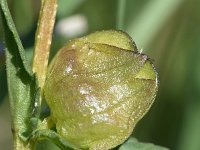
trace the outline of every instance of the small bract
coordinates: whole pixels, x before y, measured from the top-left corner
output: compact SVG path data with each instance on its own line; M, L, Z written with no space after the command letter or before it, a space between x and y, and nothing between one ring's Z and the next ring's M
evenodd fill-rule
M104 31L96 32L85 37L73 40L67 43L56 55L49 66L46 83L45 82L44 94L47 102L51 110L51 116L56 125L57 132L69 142L80 148L94 150L104 150L112 148L124 142L131 134L136 124L144 115L147 112L154 101L158 86L156 72L150 59L144 54L138 52L135 44L127 34L121 31L110 30Z

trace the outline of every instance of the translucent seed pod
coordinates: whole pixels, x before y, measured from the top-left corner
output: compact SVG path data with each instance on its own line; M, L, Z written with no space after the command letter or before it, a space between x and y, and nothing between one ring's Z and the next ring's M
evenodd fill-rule
M60 50L58 52L50 64L44 90L44 94L51 111L52 118L56 125L57 132L68 141L80 148L94 150L104 150L112 148L124 142L131 134L136 124L150 108L155 98L158 87L156 71L150 59L144 54L138 52L135 44L129 36L125 32L111 30L94 33L82 38L76 39L69 42Z

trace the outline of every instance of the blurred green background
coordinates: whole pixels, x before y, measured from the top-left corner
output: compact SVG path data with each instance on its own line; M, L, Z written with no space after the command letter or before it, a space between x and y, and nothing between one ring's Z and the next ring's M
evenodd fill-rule
M149 112L138 124L132 135L143 142L150 142L167 147L173 150L200 150L200 55L200 0L59 0L57 17L53 39L52 52L52 57L58 49L62 47L67 40L73 38L98 30L107 29L121 29L129 33L137 44L138 49L149 55L154 61L158 72L160 81L159 90L157 97L153 106ZM24 46L27 51L27 56L31 63L32 52L36 27L40 5L40 0L9 0L9 6L17 28ZM2 27L0 24L0 145L2 150L12 150L12 138L10 128L11 123L8 102L6 81L5 64L2 35Z

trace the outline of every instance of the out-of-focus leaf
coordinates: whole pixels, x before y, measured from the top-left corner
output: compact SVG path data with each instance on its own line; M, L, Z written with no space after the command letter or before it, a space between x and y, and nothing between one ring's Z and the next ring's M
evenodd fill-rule
M177 9L183 1L184 0L169 0L165 1L155 0L151 0L153 1L148 1L143 9L141 9L139 14L138 14L136 19L130 19L130 21L128 25L127 26L126 30L130 35L134 37L134 39L139 46L140 48L141 46L144 48L147 46L158 32L160 29L166 22L170 17Z
M15 28L14 24L9 11L6 0L0 0L0 11L2 19L2 23L4 30L4 37L6 45L6 57L7 77L9 93L9 97L11 110L11 114L13 119L12 123L13 129L13 133L17 132L21 133L24 132L28 132L27 130L29 127L29 120L33 113L33 110L35 98L35 92L37 88L36 81L35 77L34 76L31 71L31 68L26 64L26 60L23 47L20 40Z
M58 13L58 18L61 18L66 16L73 12L75 9L79 7L82 3L86 1L87 0L59 0L58 3L59 8L58 6L58 11L57 15Z
M0 65L0 105L3 100L6 94L7 86L6 78L5 67L1 67Z
M196 150L200 149L200 144L199 140L200 130L199 128L200 124L200 118L199 120L200 112L199 105L189 104L186 112L185 119L183 123L183 128L180 141L179 141L180 143L178 149L179 150L187 150L191 149L192 150Z
M12 4L13 8L12 7L13 11L13 16L15 23L17 29L19 33L25 34L30 31L34 24L34 8L35 10L33 3L33 1L31 0L13 0Z
M166 148L160 146L157 146L153 144L149 143L144 143L140 142L136 139L132 137L129 139L127 139L129 140L125 142L119 149L120 150L168 150L170 149Z
M1 50L1 46L2 34L3 34L2 31L3 33L2 29L2 25L1 21L0 21L0 52ZM1 16L0 14L0 20L1 20Z
M116 22L116 28L122 30L124 30L124 26L125 14L127 0L118 0L117 5L117 15L116 19L117 17Z
M34 48L32 47L27 48L25 49L25 53L28 63L28 65L32 66L30 65L32 65L33 53Z

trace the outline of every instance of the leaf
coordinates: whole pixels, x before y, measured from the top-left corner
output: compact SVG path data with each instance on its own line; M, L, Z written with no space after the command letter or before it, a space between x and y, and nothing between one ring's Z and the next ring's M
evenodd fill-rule
M132 137L128 139L119 149L120 150L168 150L170 149L166 148L160 146L157 146L153 144L149 143L144 143L140 142L136 139Z
M63 138L60 136L55 132L51 130L45 129L41 130L39 130L33 133L33 136L31 138L32 142L44 140L49 140L55 144L60 148L63 150L79 150L79 149L69 143Z
M50 150L61 150L61 149L50 141L48 140L42 140L36 143L38 144L35 146L35 150L45 150L43 149Z
M29 0L19 0L15 1L16 0L12 1L13 5L12 3L13 9L13 16L15 23L16 26L19 33L26 34L30 31L33 26L34 22L34 11L32 11L36 8L33 7L33 1ZM23 18L22 16L23 13Z
M7 87L6 78L5 67L1 66L3 67L0 66L0 104L1 106L1 102L5 99L4 98L7 92L7 89L6 91Z
M131 13L130 18L127 19L130 20L128 25L127 26L126 31L132 36L136 37L135 40L138 45L144 47L145 49L147 45L151 42L154 37L161 29L161 28L166 21L167 20L171 17L172 14L177 11L177 7L178 9L181 5L183 1L181 0L175 0L177 1L172 0L164 1L155 0L153 1L147 1L147 2L144 6L144 2L141 4L142 6L139 13L137 13L137 18L135 19L131 19L134 18ZM133 1L129 1L133 3L129 5L134 5L137 7L139 6L134 4L137 2ZM127 12L135 9L132 7L131 6L131 10L129 8ZM162 12L167 12L163 14Z
M68 15L74 11L76 9L83 3L87 0L74 0L76 1L72 0L66 0L68 1L64 0L59 0L58 3L59 6L58 11L58 17L59 19L64 17Z
M120 30L124 29L124 20L126 13L125 15L126 11L126 2L127 4L126 0L118 0L117 3L117 12L116 27L118 29L122 29Z
M6 45L6 62L7 76L9 95L11 111L12 119L13 133L14 135L16 131L20 133L25 132L23 135L30 129L29 126L29 122L30 118L33 114L34 104L35 98L35 92L37 88L36 80L31 70L30 66L27 65L25 55L24 49L18 35L12 19L8 8L6 0L0 0L0 9L2 21L2 25L4 29L4 37Z

